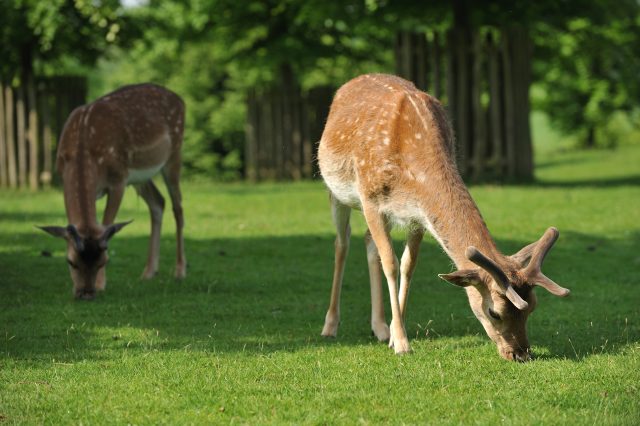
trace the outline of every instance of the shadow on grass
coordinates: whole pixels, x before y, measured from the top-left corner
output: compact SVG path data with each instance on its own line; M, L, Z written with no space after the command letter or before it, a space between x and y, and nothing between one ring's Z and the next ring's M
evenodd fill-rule
M569 189L576 188L613 188L627 186L640 186L640 175L631 175L633 176L613 177L607 177L584 179L577 178L569 180L549 180L536 178L535 180L529 182L525 181L516 181L506 182L511 186L521 187L550 188L565 188ZM489 179L472 182L471 186L486 184L503 185L504 182Z
M578 180L569 180L565 181L557 180L538 180L531 184L533 186L547 188L583 188L587 187L600 188L610 188L624 186L640 186L640 175L632 175L634 176L629 176L610 178L605 177L601 178Z
M56 210L49 213L41 212L33 213L35 212L4 212L0 211L0 222L23 222L30 223L34 225L45 225L58 224L62 221L58 212Z
M267 354L278 351L296 351L311 347L378 344L369 333L369 288L363 239L354 235L345 276L342 304L342 322L338 338L326 340L319 336L328 302L333 263L333 237L329 235L225 239L187 239L186 246L189 263L188 278L183 281L173 280L174 240L166 234L162 241L161 270L155 279L148 281L137 280L146 260L147 238L119 235L112 241L107 290L93 302L76 302L71 297L71 285L60 242L40 235L30 234L10 235L22 243L0 255L0 299L2 332L0 350L4 357L26 360L49 360L70 361L113 357L113 351L169 351L182 350L225 353ZM539 306L529 321L530 340L535 347L542 348L542 359L568 358L576 360L599 353L618 353L640 338L637 301L640 297L640 289L630 264L637 260L640 236L636 234L625 240L612 240L570 232L564 234L545 262L545 273L573 291L568 299L556 298L538 288ZM483 339L462 340L472 346L490 343L479 323L472 314L462 290L439 280L436 274L450 271L450 262L430 238L423 244L412 288L406 330L411 339L433 341L437 347L439 338L447 338L480 335ZM498 245L507 253L515 252L527 242L499 240ZM53 257L40 257L43 250L55 253ZM0 241L8 241L9 234L0 235Z

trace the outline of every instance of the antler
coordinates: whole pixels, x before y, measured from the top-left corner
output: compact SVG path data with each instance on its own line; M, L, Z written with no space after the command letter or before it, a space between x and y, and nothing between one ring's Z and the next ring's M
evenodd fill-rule
M560 286L544 275L541 271L542 264L547 254L559 236L559 231L554 227L547 228L547 230L535 245L528 266L523 270L523 274L529 282L544 288L554 295L562 297L567 296L571 291Z
M522 299L510 284L508 279L504 273L496 263L480 252L477 248L471 246L466 249L466 257L474 263L487 271L503 289L505 293L505 295L518 309L523 310L528 307L528 303Z

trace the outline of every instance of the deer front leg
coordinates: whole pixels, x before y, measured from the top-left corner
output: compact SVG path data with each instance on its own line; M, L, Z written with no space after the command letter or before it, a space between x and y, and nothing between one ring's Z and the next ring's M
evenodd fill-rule
M364 236L365 240L370 281L371 295L371 323L372 331L379 341L388 341L390 337L390 331L385 319L382 292L382 278L381 263L377 248L368 228Z
M163 170L162 174L170 196L176 225L176 263L175 278L182 279L186 277L186 260L184 246L184 237L183 233L184 223L184 218L182 206L182 200L180 186L180 154L178 150L172 156Z
M390 330L389 346L394 348L395 354L403 354L411 351L406 333L399 305L397 283L398 261L393 252L393 247L387 224L381 214L374 205L367 205L363 203L363 212L373 240L376 244L381 261L382 267L387 280L389 292L392 315Z
M149 209L151 220L151 232L149 245L148 258L145 268L142 275L142 279L149 279L155 276L158 270L162 219L164 209L165 201L163 197L153 182L150 180L142 184L134 186L137 192L147 204Z
M107 195L107 201L103 217L103 226L107 226L113 224L122 201L125 189L125 184L109 189ZM96 278L96 290L103 291L106 287L106 267L103 267L98 270Z
M350 239L350 207L341 204L335 197L331 196L332 215L337 234L335 242L335 261L330 303L325 319L324 326L321 335L327 337L336 337L340 318L340 296L345 264L349 249Z
M425 231L421 228L410 229L408 233L406 245L401 259L400 268L400 285L399 298L400 310L402 315L403 321L406 319L406 307L411 280L416 266L416 262L421 242Z

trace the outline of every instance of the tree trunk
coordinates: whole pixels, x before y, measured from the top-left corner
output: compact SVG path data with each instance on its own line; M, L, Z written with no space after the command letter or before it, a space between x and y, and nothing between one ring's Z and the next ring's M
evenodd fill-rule
M591 149L595 147L596 143L595 130L595 126L591 125L588 125L587 137L585 141L585 148Z

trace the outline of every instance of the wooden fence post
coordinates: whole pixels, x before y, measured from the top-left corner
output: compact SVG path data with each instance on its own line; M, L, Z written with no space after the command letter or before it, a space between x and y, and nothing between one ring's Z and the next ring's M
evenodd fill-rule
M516 174L515 145L516 137L515 132L514 113L515 103L513 89L513 75L512 58L510 46L511 42L507 31L503 31L501 41L503 74L504 96L504 112L506 156L505 160L506 164L506 174L509 179L514 179Z
M454 129L456 129L456 119L457 115L456 102L456 89L455 78L457 71L457 67L456 56L453 50L455 46L455 35L453 30L449 30L446 35L446 44L445 49L448 53L446 56L446 90L445 92L447 109L449 118L452 122ZM458 136L456 132L456 140Z
M260 174L262 178L273 179L274 177L272 164L274 163L272 138L273 130L273 118L272 103L270 93L266 91L265 100L262 104L263 118L263 128L261 138L262 143L260 145L262 156L262 160L261 164L262 168Z
M257 122L256 99L254 90L250 90L247 94L247 98L246 102L247 108L247 118L245 122L245 153L244 157L245 163L245 176L248 181L255 182L257 179L257 170L255 150L257 146L257 133L258 129L256 128Z
M417 87L424 91L429 90L429 75L426 52L427 50L427 45L426 34L422 33L412 33L413 39L415 40L413 54L415 65L412 70L412 74L415 75L415 83Z
M246 175L249 180L278 179L297 179L313 177L316 172L315 158L318 140L321 134L333 92L333 88L318 87L304 94L292 75L284 72L283 77L278 85L262 91L250 90L247 95L247 121L245 129L246 143L245 142Z
M301 107L302 109L301 94L300 87L296 86L297 90L293 91L291 99L292 101L291 108L293 125L291 138L292 160L292 178L295 180L299 180L303 177L302 162L303 127Z
M490 143L492 155L490 162L494 168L497 176L501 176L503 172L503 168L504 164L503 157L504 146L503 141L503 100L502 80L500 71L501 67L500 64L501 58L494 37L489 33L487 37L487 52L489 68L489 91L490 99L489 106L490 137L491 141Z
M470 124L470 76L469 72L470 64L469 51L470 39L468 31L464 28L454 29L456 35L455 39L456 43L453 51L456 55L457 68L456 83L456 113L457 113L455 126L457 130L459 151L458 156L459 168L463 176L467 175L469 167L469 160L472 130Z
M283 178L283 159L284 155L283 136L283 110L282 91L277 89L271 91L271 96L273 112L273 135L272 140L274 161L273 166L275 179L279 180Z
M38 141L38 132L39 134L38 120L37 105L34 80L31 74L26 82L27 87L28 121L29 173L29 188L34 191L38 189L39 160Z
M441 69L441 57L440 38L438 32L433 32L433 39L430 45L429 53L430 57L430 62L432 69L432 84L430 91L436 99L440 99L442 94Z
M511 179L530 179L533 175L533 167L529 117L530 109L528 92L531 82L531 41L525 26L511 25L501 29L474 29L469 22L468 9L465 1L456 1L454 5L455 23L446 34L445 48L441 49L442 44L438 33L428 36L402 31L397 34L395 47L396 69L399 75L414 82L418 88L426 90L441 100L446 106L455 131L457 146L457 160L462 176L480 179L488 175ZM446 79L443 92L442 78ZM445 63L445 71L440 70Z
M313 174L311 160L312 162L312 143L313 145L312 136L312 123L315 118L312 112L309 96L309 92L301 99L302 131L303 136L302 139L302 149L301 153L302 169L302 175L306 178L311 178Z
M7 168L7 154L5 122L5 107L4 84L1 80L0 82L0 187L6 187L8 183Z
M516 138L516 177L521 180L527 180L533 178L533 156L531 142L531 135L529 117L530 113L529 98L529 90L531 78L531 42L525 27L518 25L510 28L510 36L513 37L513 48L512 55L515 73L514 74L514 86L513 88L517 106L515 119L517 135Z
M47 188L52 182L52 155L53 157L52 148L52 134L49 103L45 91L41 91L40 102L40 108L42 115L42 129L43 143L42 147L43 153L43 169L40 178L41 183Z
M473 169L472 173L473 179L479 179L483 174L486 161L487 150L486 129L486 118L482 102L482 98L484 75L483 45L481 36L478 32L472 33L473 43L473 51L472 88L472 100L471 104L473 112L473 143L470 144L473 154Z
M17 188L17 174L15 145L14 106L14 102L13 89L9 83L5 88L5 97L6 104L5 112L6 116L5 127L6 127L7 165L9 187L13 188Z
M16 106L17 136L18 160L18 183L20 187L24 187L27 182L27 150L26 129L25 98L23 81L22 81L17 90Z

